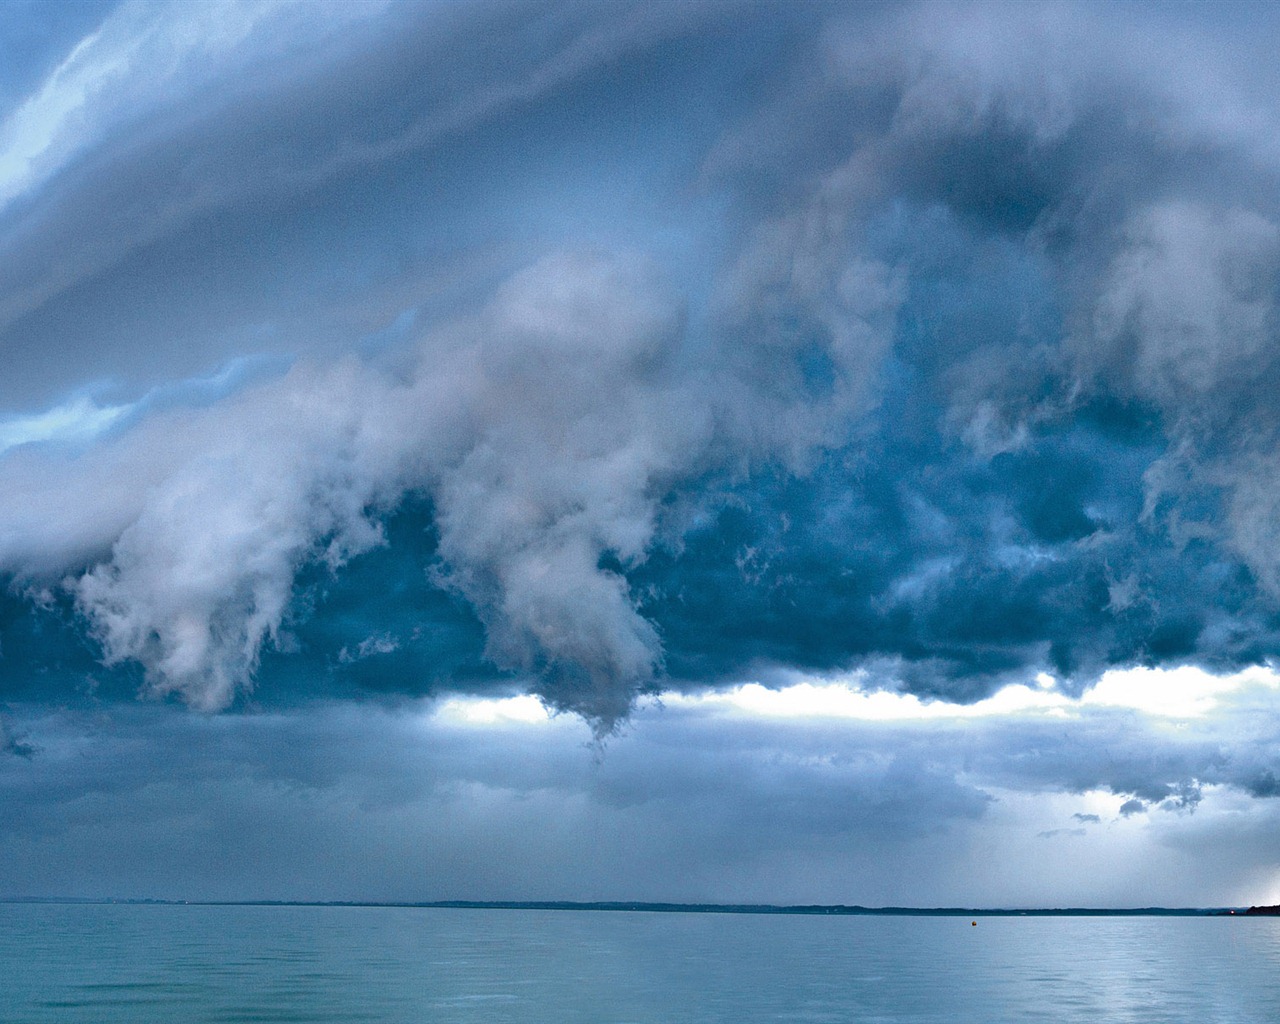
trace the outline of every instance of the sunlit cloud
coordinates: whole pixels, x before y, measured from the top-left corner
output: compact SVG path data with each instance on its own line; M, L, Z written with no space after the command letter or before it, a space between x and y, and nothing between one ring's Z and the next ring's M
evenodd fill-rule
M800 682L775 688L751 682L715 692L663 694L662 705L673 709L764 718L850 719L870 722L962 720L1008 716L1063 718L1092 709L1128 710L1160 718L1194 718L1206 716L1233 697L1251 692L1271 695L1280 688L1280 676L1271 668L1259 667L1227 675L1215 675L1197 667L1186 666L1167 669L1136 668L1111 670L1077 699L1052 689L1053 679L1043 674L1034 686L1011 683L984 700L962 704L859 685L860 675L847 682Z
M431 714L447 722L478 726L489 726L509 724L528 725L539 725L551 722L553 717L542 702L530 695L519 695L506 698L477 698L455 697L439 702L431 708Z
M1163 669L1141 668L1108 671L1081 699L1082 706L1129 708L1149 715L1173 718L1197 718L1212 714L1219 707L1251 692L1274 699L1274 692L1280 688L1280 675L1273 668L1260 666L1227 675L1215 675L1194 665Z
M80 397L71 402L38 414L0 420L0 454L11 448L26 444L49 441L58 442L82 442L90 440L110 427L129 411L128 405L100 406L88 397Z

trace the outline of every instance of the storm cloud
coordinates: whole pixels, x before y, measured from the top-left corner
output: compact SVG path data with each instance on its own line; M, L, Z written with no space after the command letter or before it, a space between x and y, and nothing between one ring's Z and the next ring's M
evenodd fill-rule
M713 8L623 9L376 6L150 8L122 5L7 112L0 301L10 415L0 467L0 562L20 591L78 623L106 666L141 665L147 691L215 710L259 684L263 650L290 650L324 670L414 645L376 618L347 631L312 624L331 646L311 650L287 624L327 614L299 582L313 565L341 577L360 558L407 559L483 623L484 645L469 657L608 730L643 692L795 667L824 671L874 665L883 685L965 701L1044 670L1076 693L1108 666L1194 662L1228 670L1276 652L1276 405L1270 393L1280 239L1266 82L1241 75L1225 47L1249 26L1182 23L1155 10L1070 7ZM414 655L398 666L406 693L449 684L432 662L431 636L454 634L421 608ZM395 516L426 519L430 549L379 554ZM465 55L495 36L505 50L480 62Z
M99 713L171 745L319 716L336 735L364 714L397 731L404 706L525 695L584 721L612 767L547 799L628 808L706 823L698 848L731 859L735 836L758 829L781 871L788 835L847 836L864 827L903 845L990 822L1017 799L1107 793L1115 809L1071 806L1027 832L1063 844L1244 799L1268 806L1280 776L1271 735L1236 715L1177 740L1094 709L1115 669L1137 671L1174 699L1179 666L1221 681L1280 655L1280 158L1273 13L1264 6L1021 4L124 4L0 11L0 692L4 772L46 763ZM752 682L783 690L800 678L970 708L1023 686L1062 698L1072 719L992 720L966 750L959 734L879 733L843 762L844 732L789 734L756 761L746 724L688 734L651 793L627 751L693 726L656 725L650 699L707 701ZM138 696L224 716L210 720L133 707ZM455 764L450 786L482 785Z

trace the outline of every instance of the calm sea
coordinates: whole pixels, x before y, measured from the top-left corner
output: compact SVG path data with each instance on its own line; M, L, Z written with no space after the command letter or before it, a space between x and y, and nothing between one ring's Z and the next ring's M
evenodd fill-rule
M373 908L74 905L2 905L0 909L0 1020L7 1024L150 1022L325 1022L395 1024L438 1022L623 1024L774 1021L821 1022L1160 1022L1280 1022L1280 919L1202 918L980 918L976 927L954 917L834 917Z

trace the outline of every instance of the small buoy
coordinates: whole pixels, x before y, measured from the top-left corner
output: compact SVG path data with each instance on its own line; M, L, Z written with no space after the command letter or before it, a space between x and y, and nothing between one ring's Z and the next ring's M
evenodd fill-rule
M976 921L971 921L971 926L975 926L976 928Z

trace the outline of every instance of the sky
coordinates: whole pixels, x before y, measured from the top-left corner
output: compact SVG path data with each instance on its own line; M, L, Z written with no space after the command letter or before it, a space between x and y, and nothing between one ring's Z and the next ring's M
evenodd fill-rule
M1234 906L1280 902L1280 77L1272 54L1278 17L1268 4L122 2L0 4L0 875L0 897L622 900L944 906Z

